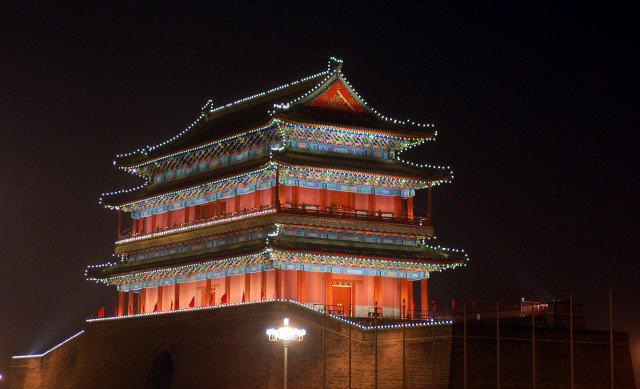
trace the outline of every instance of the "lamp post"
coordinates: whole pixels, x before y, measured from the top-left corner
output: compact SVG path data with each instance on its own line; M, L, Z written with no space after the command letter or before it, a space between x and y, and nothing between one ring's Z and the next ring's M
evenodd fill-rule
M306 333L306 329L301 329L289 327L289 318L284 317L283 322L284 326L277 329L273 328L266 329L266 333L268 336L270 341L282 341L284 348L284 389L287 389L287 350L289 342L294 341L302 341L304 336Z

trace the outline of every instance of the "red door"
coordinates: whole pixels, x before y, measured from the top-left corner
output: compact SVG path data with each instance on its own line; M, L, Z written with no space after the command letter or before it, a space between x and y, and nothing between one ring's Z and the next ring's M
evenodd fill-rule
M353 289L352 284L339 284L335 283L332 285L332 289L333 305L332 310L339 311L336 313L341 313L345 316L352 316L352 308L353 294L352 296Z

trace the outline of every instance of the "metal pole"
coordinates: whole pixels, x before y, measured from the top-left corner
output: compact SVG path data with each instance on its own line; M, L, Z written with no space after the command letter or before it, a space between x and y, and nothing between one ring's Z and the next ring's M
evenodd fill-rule
M463 303L463 368L464 372L463 373L464 379L463 381L464 385L464 389L468 388L467 387L467 349L466 326L466 296L465 299Z
M497 361L497 389L500 389L500 326L499 322L500 318L499 313L499 290L497 291L496 300L496 328L497 334L496 339Z
M352 375L352 326L353 325L349 324L349 389L351 389Z
M325 388L326 384L326 320L327 310L327 306L325 303L325 307L323 317L323 330L322 337L323 343L322 347L323 353L323 389Z
M570 360L571 370L570 368L571 376L571 389L574 389L574 349L573 326L573 291L571 287L570 294L570 350Z
M612 282L610 279L609 286L609 324L610 332L609 336L610 344L610 369L611 375L610 373L611 388L614 389L614 371L613 348L613 343L612 310Z
M403 388L406 388L406 323L404 323L402 329L403 327L403 348L402 346L403 354Z
M284 343L284 389L287 389L287 345L288 347L287 343Z
M378 349L377 344L378 338L377 333L378 335L377 321L377 317L374 317L374 331L375 339L374 343L375 353L375 375L374 380L376 389L378 388Z
M436 339L435 334L435 323L432 322L432 383L432 387L435 388L436 386L436 371L435 352L435 343Z
M537 388L536 387L536 375L535 340L535 320L534 303L535 299L534 294L534 289L532 285L532 299L531 304L532 326L532 379L533 389Z

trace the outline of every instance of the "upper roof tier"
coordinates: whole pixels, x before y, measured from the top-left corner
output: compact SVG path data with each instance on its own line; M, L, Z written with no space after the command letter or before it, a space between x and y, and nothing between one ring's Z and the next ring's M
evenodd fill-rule
M274 119L289 123L325 126L344 128L367 135L390 136L410 140L421 140L432 138L435 132L432 124L422 124L389 118L372 109L350 85L341 72L342 61L331 57L328 70L241 100L215 108L210 101L204 106L201 114L192 125L172 138L154 146L147 146L130 153L116 156L115 166L124 167L138 164L236 135L266 125Z
M248 174L269 168L284 167L291 167L295 169L314 169L330 174L334 172L347 174L360 175L362 180L384 178L402 181L407 188L419 189L428 186L429 182L437 184L451 179L452 172L446 168L440 167L415 166L395 160L369 159L363 164L363 158L344 155L339 158L319 152L290 149L273 150L268 154L234 163L214 169L179 178L173 181L146 184L129 190L105 194L100 198L100 203L108 207L118 207L152 197L167 196L171 193L176 193L177 188L186 191L204 187L220 180L235 177L239 174ZM413 184L404 181L416 181Z

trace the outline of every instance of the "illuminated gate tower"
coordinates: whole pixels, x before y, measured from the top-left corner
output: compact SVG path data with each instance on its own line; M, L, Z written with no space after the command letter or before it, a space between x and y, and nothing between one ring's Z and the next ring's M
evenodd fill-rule
M433 125L389 119L368 106L341 74L342 61L332 58L326 71L217 108L208 102L195 122L181 133L163 143L116 156L115 166L147 180L143 186L102 195L101 205L119 211L118 236L114 251L121 261L87 268L87 278L116 286L120 294L117 315L144 313L275 298L290 299L337 314L362 317L424 315L428 312L427 283L428 273L462 265L467 259L462 251L431 246L431 189L451 179L449 168L419 165L399 160L399 152L435 138ZM413 196L418 188L429 191L428 214L425 218L413 216ZM132 219L131 230L122 231L122 217L128 214Z

